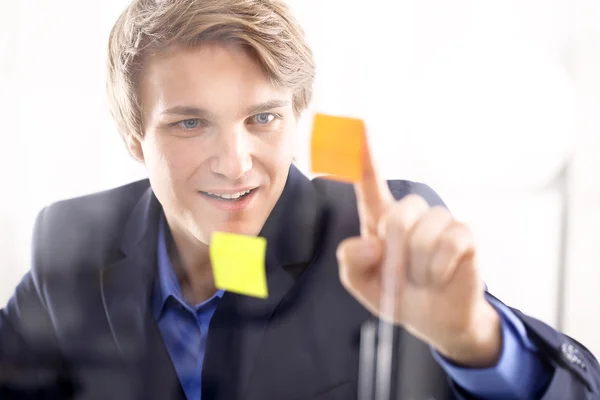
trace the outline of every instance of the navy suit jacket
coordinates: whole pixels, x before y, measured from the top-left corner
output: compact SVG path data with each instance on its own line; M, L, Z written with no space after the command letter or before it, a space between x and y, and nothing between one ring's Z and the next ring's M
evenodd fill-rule
M161 208L146 179L114 190L56 203L43 210L37 219L33 243L33 263L6 308L0 312L0 398L81 399L183 399L183 393L150 309L152 288L155 280L157 231ZM203 400L347 400L356 398L359 357L359 333L361 325L372 317L340 285L335 253L340 240L360 233L353 186L322 179L309 180L293 166L282 195L260 234L268 239L266 262L270 296L265 300L225 293L211 321L203 369ZM515 310L543 357L556 368L544 399L585 399L600 398L600 367L588 350L576 341ZM450 381L432 357L429 346L398 328L400 338L398 350L398 399L451 399ZM413 192L422 196L432 205L443 205L441 200L427 185L399 180L388 183L396 199Z

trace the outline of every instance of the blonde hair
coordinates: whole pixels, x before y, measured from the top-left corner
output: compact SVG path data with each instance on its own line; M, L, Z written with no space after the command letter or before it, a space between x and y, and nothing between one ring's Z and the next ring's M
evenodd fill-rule
M141 109L138 97L138 78L146 57L164 50L171 45L194 46L207 41L218 41L241 44L252 52L273 84L293 90L293 107L297 116L308 107L312 96L315 68L312 52L305 39L303 30L294 18L289 8L280 0L133 0L114 25L109 37L107 91L110 110L122 138L133 135L140 140L143 136Z

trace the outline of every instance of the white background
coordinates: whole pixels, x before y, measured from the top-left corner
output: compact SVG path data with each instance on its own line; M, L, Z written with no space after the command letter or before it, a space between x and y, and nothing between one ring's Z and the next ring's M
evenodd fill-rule
M600 6L593 0L375 0L353 3L346 0L290 0L305 29L316 55L318 70L314 103L302 120L297 149L298 165L308 173L308 145L311 111L360 116L366 120L378 163L387 177L424 181L437 190L457 217L469 223L477 234L485 278L492 292L504 301L573 335L600 355L600 314L596 309L600 284L600 239L597 232L600 225L600 48ZM0 0L0 293L0 304L4 304L28 267L31 230L36 213L50 202L116 186L144 177L144 170L128 157L108 114L104 97L106 44L110 29L127 0L82 1L78 0ZM565 276L559 274L562 200L555 177L568 164L568 250Z

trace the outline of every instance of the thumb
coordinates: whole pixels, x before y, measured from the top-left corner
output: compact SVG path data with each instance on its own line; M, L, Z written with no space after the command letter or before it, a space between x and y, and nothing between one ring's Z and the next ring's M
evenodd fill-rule
M376 237L372 236L365 236L363 237L354 237L346 239L339 244L336 254L339 266L340 279L343 284L351 293L357 297L361 297L365 300L371 300L378 297L378 286L380 282L380 276L379 272L384 249L384 245L382 241Z

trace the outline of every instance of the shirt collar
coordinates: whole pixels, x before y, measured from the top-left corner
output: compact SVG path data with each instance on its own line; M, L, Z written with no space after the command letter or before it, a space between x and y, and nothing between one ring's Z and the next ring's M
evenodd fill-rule
M172 297L181 304L186 304L186 301L184 300L179 281L176 275L167 250L167 232L168 226L163 213L159 219L159 223L157 247L157 282L155 286L153 298L152 311L155 319L159 318L169 298ZM195 307L199 307L217 297L220 298L224 295L224 290L218 290L213 297Z

